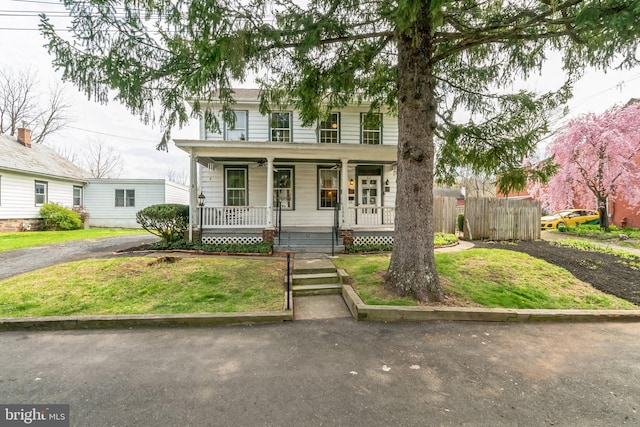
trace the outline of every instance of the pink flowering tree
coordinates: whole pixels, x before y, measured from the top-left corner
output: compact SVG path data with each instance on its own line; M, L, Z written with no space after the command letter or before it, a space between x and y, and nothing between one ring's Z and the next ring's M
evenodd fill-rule
M539 182L530 184L530 191L533 196L542 201L544 207L555 210L571 207L589 207L597 203L601 219L601 227L608 231L608 200L613 201L622 196L632 205L640 205L640 104L635 103L622 106L615 106L599 115L587 114L570 121L548 147L548 154L553 157L558 166L557 172L546 185Z

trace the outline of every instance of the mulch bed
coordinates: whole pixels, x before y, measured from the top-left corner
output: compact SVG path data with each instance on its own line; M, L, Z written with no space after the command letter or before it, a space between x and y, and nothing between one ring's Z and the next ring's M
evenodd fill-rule
M541 240L539 241L524 241L512 243L503 243L480 241L474 241L475 247L486 248L496 248L521 252L559 266L569 271L577 278L606 293L614 295L634 303L640 306L640 257L634 257L635 266L628 260L609 254L598 252L590 252L577 249L559 246L552 242Z

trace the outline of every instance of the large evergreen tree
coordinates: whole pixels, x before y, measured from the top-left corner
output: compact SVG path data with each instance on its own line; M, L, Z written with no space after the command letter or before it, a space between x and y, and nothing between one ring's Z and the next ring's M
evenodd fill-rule
M432 194L434 175L448 181L459 166L515 179L525 171L518 169L522 158L532 153L540 136L547 131L547 112L567 100L572 85L586 67L635 66L638 62L640 0L313 0L305 1L279 0L63 0L74 18L69 35L58 32L44 14L41 25L55 66L63 70L64 77L99 102L106 102L111 89L120 101L146 122L159 123L166 131L162 145L166 145L171 127L185 123L190 116L184 99L194 99L194 115L203 114L210 129L218 128L216 116L206 109L206 102L215 92L227 120L233 101L232 83L259 76L263 110L289 104L299 110L304 123L310 126L331 109L338 109L355 100L371 100L371 112L384 108L398 112L399 128L395 243L386 285L400 294L411 294L421 300L442 300L442 292L433 261ZM562 53L565 84L552 93L513 92L514 83L539 71L548 53L555 50ZM463 121L454 113L466 110ZM435 141L439 141L437 162Z

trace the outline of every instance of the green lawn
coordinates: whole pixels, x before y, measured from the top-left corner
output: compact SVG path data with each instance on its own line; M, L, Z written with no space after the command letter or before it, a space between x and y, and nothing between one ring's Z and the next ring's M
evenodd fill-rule
M64 264L20 275L0 281L0 317L56 316L113 314L154 314L232 312L255 312L281 310L284 302L283 280L286 273L286 262L268 259L199 258L164 257L170 262L161 262L149 257L133 257L129 258L95 259Z
M92 228L87 229L68 231L39 231L11 233L0 233L0 252L37 246L68 241L116 236L130 234L150 234L144 230L138 229L100 228Z
M625 300L606 294L579 280L566 270L525 254L497 249L471 249L465 251L436 254L436 266L450 305L542 309L639 309L635 305ZM383 305L419 305L412 298L399 298L383 289L384 275L389 263L389 255L344 255L333 261L336 265L346 270L353 280L355 289L366 304Z

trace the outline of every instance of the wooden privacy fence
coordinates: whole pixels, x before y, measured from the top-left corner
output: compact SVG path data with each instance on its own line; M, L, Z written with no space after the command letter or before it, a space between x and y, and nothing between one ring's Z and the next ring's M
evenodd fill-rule
M506 240L535 240L540 239L540 228L541 206L539 201L489 198L466 198L465 203L465 209L464 238L470 240L478 240L485 239L497 241Z
M440 232L452 234L455 234L456 229L457 215L456 211L457 199L452 197L438 196L434 196L433 213L433 226L434 232Z

